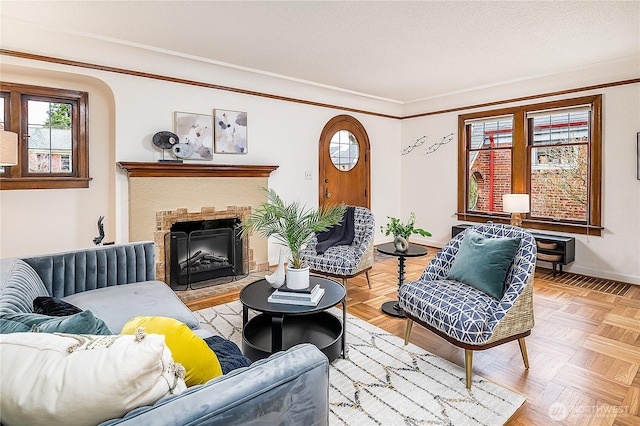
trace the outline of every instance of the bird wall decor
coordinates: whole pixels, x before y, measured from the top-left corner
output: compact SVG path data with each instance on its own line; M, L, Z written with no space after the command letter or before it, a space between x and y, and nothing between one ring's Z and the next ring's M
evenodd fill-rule
M454 139L454 133L451 133L443 137L442 137L440 141L433 144L428 147L424 153L424 155L430 154L438 150L442 146L447 144ZM422 146L426 142L427 136L423 136L419 138L413 143L402 150L401 155L406 155L413 151L416 148Z

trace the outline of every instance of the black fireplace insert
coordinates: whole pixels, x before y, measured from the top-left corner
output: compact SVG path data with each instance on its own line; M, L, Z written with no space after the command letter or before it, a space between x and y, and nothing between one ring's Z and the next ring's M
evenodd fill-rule
M242 227L239 218L228 219L187 221L173 224L165 242L165 264L169 269L166 276L170 277L170 285L173 290L180 290L193 289L230 282L238 275L244 275Z

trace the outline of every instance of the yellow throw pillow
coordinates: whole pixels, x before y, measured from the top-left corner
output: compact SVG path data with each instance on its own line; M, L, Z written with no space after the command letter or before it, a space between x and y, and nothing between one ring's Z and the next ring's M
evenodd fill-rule
M205 341L194 333L187 325L173 318L152 316L140 316L130 320L124 325L121 334L135 334L138 328L143 328L147 334L160 334L165 336L165 342L172 354L174 361L183 365L186 370L185 381L187 386L202 384L215 377L222 375L221 367L216 355L208 346Z

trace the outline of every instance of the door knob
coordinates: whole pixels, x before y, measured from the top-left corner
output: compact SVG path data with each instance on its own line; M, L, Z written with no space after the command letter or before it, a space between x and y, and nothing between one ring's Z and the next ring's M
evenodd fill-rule
M325 198L329 198L331 197L331 193L328 190L328 188L325 188Z

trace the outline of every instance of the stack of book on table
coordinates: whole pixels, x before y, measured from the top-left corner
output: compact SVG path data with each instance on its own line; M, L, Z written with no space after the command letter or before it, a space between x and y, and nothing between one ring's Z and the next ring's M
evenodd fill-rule
M314 285L313 289L297 290L292 290L285 287L275 290L269 297L267 302L271 303L288 304L310 306L316 306L323 296L325 290L318 285Z

